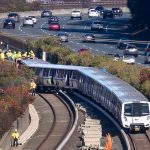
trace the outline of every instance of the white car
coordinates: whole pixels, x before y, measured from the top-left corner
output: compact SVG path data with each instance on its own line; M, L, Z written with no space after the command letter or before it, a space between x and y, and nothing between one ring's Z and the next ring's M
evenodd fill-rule
M71 13L71 19L78 18L80 18L81 21L82 17L82 14L80 10L73 10Z
M90 9L88 15L89 19L91 17L99 17L101 15L94 9Z
M27 17L31 17L35 25L37 22L37 18L34 16L29 16Z
M34 23L32 18L30 17L26 17L23 22L23 27L26 26L30 26L34 27Z
M104 26L102 22L100 21L93 21L91 25L91 30L103 30L104 28Z
M135 64L135 57L134 57L130 55L124 55L122 59L123 61L124 62L128 64Z

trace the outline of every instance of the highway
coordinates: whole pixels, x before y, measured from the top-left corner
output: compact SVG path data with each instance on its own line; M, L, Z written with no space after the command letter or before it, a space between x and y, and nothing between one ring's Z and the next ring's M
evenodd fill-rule
M65 43L64 44L69 47L75 52L82 48L90 49L94 54L100 54L107 55L117 53L122 56L123 54L123 50L121 50L117 49L116 44L120 38L126 38L134 40L129 33L126 32L127 27L129 26L129 22L130 16L128 13L123 13L125 14L121 17L117 17L116 19L105 19L105 20L101 18L90 18L89 19L87 15L84 15L82 20L76 19L71 20L70 18L70 14L62 16L58 16L60 19L61 30L59 31L50 31L49 29L48 22L48 18L43 18L37 17L38 20L34 27L22 27L22 20L20 23L16 23L16 28L14 29L3 29L2 25L2 20L0 20L1 24L0 27L0 31L10 36L15 36L21 38L25 40L27 38L39 38L46 35L51 35L56 36L60 32L67 32L69 35L69 42ZM91 24L93 20L101 20L104 24L104 31L92 31L90 30ZM144 49L142 48L146 47L146 44L140 44L139 46L138 44L139 50L139 55L136 59L136 63L139 64L144 64ZM86 33L92 33L94 34L96 38L96 42L94 43L83 43L82 40L82 36ZM134 44L137 42L136 40Z

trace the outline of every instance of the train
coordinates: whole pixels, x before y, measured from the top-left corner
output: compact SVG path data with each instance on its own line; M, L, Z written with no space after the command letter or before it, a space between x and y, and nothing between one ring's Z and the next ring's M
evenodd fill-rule
M150 103L146 97L126 82L111 74L107 72L97 68L91 67L77 66L67 65L51 64L47 62L43 61L39 59L28 59L22 61L22 64L28 67L33 69L37 77L37 85L40 90L48 90L65 88L69 88L73 90L77 90L84 95L90 97L91 101L97 102L97 105L104 107L110 113L114 116L114 117L122 126L124 128L131 131L139 131L148 129L150 126Z

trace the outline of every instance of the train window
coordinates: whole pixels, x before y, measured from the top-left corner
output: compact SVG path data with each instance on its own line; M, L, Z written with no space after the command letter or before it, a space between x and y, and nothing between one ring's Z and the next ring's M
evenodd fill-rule
M141 114L142 116L149 115L149 108L147 103L142 103L141 106Z
M55 76L56 72L56 70L52 69L51 68L49 75L50 76Z
M48 77L49 71L49 69L48 68L44 68L43 76L46 77Z
M63 70L57 70L58 72L58 78L63 78L65 74L65 71Z
M73 71L72 74L72 79L77 79L78 77L78 72L77 71Z
M41 71L43 70L41 68L37 68L35 72L35 75L39 76Z
M132 116L132 104L125 104L124 109L124 115L127 116Z

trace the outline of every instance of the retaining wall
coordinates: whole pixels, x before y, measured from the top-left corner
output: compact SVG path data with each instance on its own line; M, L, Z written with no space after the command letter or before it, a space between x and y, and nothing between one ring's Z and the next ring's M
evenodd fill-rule
M11 139L12 131L13 133L15 129L18 129L19 133L21 134L26 130L30 123L29 110L29 108L27 108L26 111L25 111L23 116L18 118L13 124L11 128L8 132L5 133L0 142L0 148L3 150L9 150L11 146L12 142L12 137Z

